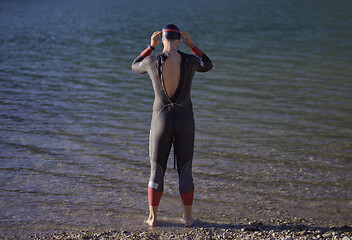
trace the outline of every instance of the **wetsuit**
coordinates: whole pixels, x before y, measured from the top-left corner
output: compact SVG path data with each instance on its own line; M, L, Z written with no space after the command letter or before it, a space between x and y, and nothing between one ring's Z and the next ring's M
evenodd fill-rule
M138 73L148 73L152 81L155 97L153 108L153 114L151 124L149 144L149 152L151 164L151 171L150 180L148 186L148 193L149 205L158 207L163 190L164 175L166 170L167 162L170 151L173 143L179 179L179 191L184 205L192 205L194 189L192 174L192 162L194 146L194 120L191 100L190 95L191 84L195 71L202 72L208 72L212 67L212 62L201 50L195 47L191 50L195 55L186 54L180 51L177 52L181 55L180 72L180 80L175 94L170 98L165 89L162 74L162 66L169 54L162 52L156 55L149 56L152 51L151 47L147 47L132 63L132 70Z

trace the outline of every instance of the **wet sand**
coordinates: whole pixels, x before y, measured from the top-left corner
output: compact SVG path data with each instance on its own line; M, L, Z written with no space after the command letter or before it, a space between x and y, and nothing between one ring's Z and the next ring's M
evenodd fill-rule
M77 239L81 240L86 239L313 239L352 240L352 227L347 225L339 227L335 226L321 227L312 225L303 219L296 219L293 221L273 221L267 224L257 221L252 221L242 224L220 224L198 221L190 228L184 228L181 223L160 222L157 227L149 228L145 226L136 226L132 229L107 229L103 230L98 228L54 231L38 231L30 233L21 233L12 231L0 233L1 239Z

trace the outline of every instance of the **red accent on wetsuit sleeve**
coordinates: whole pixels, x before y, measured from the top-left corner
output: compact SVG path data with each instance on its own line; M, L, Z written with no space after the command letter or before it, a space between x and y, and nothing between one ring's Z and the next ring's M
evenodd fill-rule
M147 47L140 55L144 58L150 55L153 50L151 48Z
M203 56L203 52L198 48L194 45L195 46L191 49L193 53L197 55L202 58Z
M189 192L184 194L180 194L183 204L184 205L193 205L194 191L195 190L193 190Z
M162 196L163 193L155 190L151 188L148 188L148 202L150 206L159 206L160 200Z

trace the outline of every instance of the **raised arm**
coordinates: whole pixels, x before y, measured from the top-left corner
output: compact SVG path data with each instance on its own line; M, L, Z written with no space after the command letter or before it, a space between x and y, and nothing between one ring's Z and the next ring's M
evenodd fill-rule
M150 45L149 45L145 50L138 55L138 56L133 62L131 67L134 72L142 74L142 73L146 73L149 65L148 59L145 58L150 55L153 49L152 49Z
M131 67L134 72L139 73L141 74L146 72L149 66L149 62L148 59L145 58L148 57L158 44L160 39L161 32L159 31L156 32L155 31L151 37L151 41L147 48L139 54L135 60L133 62Z
M201 72L206 72L212 69L213 66L211 61L208 56L204 53L198 48L194 45L191 39L190 34L186 32L182 32L181 37L185 44L190 48L193 53L194 54L199 57L198 65L196 67L196 71Z

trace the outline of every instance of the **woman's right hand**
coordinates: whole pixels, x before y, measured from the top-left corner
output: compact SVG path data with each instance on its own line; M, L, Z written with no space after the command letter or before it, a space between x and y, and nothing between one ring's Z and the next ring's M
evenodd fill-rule
M153 33L151 37L150 45L154 48L156 48L159 43L161 34L163 32L159 31L157 31Z

